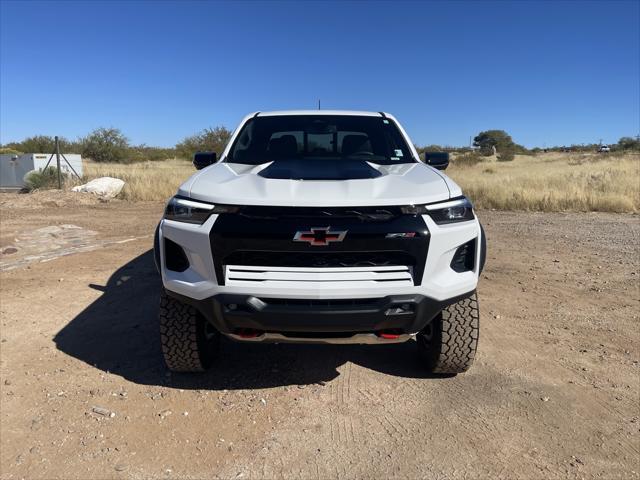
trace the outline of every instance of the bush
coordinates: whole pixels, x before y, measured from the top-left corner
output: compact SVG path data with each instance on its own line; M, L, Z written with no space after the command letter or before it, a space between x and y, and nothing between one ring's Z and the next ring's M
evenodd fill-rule
M130 150L128 140L119 129L111 128L98 128L82 139L82 155L88 157L97 162L108 162L123 163L130 162Z
M172 148L151 147L144 145L139 145L130 149L130 157L131 161L161 161L176 158L176 150Z
M26 190L30 191L42 189L50 189L57 188L58 184L58 171L56 167L48 167L43 170L35 170L27 173L25 177L25 186ZM67 177L65 173L61 173L61 178L63 185Z
M6 147L2 147L1 149L0 147L0 154L7 154L16 155L20 155L24 152L19 151L15 149Z
M483 145L479 147L478 152L481 156L486 156L484 157L493 156L496 152L495 147L491 145Z
M175 150L178 157L187 159L191 159L194 153L201 151L211 151L216 152L219 156L223 151L231 136L231 132L225 126L219 126L212 129L208 128L197 134L186 138L175 146Z
M421 146L414 145L419 156L422 158L425 152L440 152L444 151L443 147L442 147L438 145L435 145L431 144L433 145Z
M42 135L34 135L36 136L29 137L19 142L12 142L5 145L6 148L12 149L18 152L29 153L45 153L52 154L55 150L55 138L50 136ZM63 137L59 137L60 153L70 153L75 150L79 151L78 146L76 143L70 141Z
M466 166L473 166L477 164L482 161L481 155L475 152L470 152L456 157L452 160L453 165L465 167Z
M626 137L622 137L618 142L617 146L619 150L628 151L626 150L636 151L640 151L640 139L638 138Z
M509 161L513 161L515 157L514 149L510 148L508 148L501 150L497 155L497 161L504 162Z

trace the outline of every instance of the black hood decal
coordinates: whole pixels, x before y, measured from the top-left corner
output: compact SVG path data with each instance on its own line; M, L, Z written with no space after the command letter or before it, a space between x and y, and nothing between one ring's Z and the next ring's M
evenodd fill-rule
M265 178L274 179L305 180L341 180L368 179L380 177L383 174L368 164L365 160L351 159L283 159L275 161L270 165L259 172L258 175Z

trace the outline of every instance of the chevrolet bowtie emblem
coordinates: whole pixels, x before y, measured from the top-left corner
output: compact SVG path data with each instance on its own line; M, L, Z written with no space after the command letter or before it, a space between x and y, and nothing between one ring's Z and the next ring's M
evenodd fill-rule
M331 227L314 227L307 231L297 231L292 241L302 242L306 242L313 246L326 246L333 242L339 242L343 241L348 231L331 231Z

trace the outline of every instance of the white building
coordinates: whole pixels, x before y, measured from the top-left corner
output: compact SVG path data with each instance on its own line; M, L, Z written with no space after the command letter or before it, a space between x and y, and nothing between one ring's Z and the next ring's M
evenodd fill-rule
M31 153L22 155L12 154L4 154L0 155L0 189L7 190L19 190L25 186L24 177L30 170L43 170L52 154L37 154ZM82 177L82 157L78 154L64 154L66 158L78 175ZM72 176L73 172L61 154L60 159L60 165L61 171ZM56 158L55 154L48 165L56 168Z

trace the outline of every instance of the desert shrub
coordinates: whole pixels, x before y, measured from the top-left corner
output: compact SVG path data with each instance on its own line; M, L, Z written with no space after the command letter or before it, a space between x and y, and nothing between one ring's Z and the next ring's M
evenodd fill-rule
M125 163L131 161L130 156L131 153L128 140L119 129L113 128L98 128L85 137L81 140L82 148L82 155L98 162Z
M482 157L479 153L475 152L469 152L471 153L466 153L458 156L454 158L451 162L457 166L473 166L477 164L482 161Z
M513 161L515 157L514 149L510 148L506 148L498 152L497 157L497 161L504 162L509 161Z
M55 150L55 138L51 136L41 135L35 135L18 142L11 142L3 146L21 153L53 153ZM68 153L80 151L77 144L63 137L59 137L60 153Z
M29 191L44 189L48 189L57 188L58 184L57 167L48 167L42 170L35 170L28 173L25 178L25 189ZM62 173L61 178L63 185L67 178L66 174Z
M24 152L19 151L15 149L6 147L2 147L1 149L0 147L0 154L7 154L16 155L20 155Z
M126 160L119 163L151 162L168 160L177 157L174 149L150 147L142 145L140 146L131 147L126 149Z
M622 137L618 142L617 149L624 151L640 151L640 138Z
M131 148L132 151L129 156L136 161L140 160L141 161L161 161L176 158L176 151L172 148L151 147L144 145L140 145Z
M536 152L532 150L527 149L525 146L515 143L514 142L513 148L514 154L523 155L531 155L529 156L535 155Z
M223 151L232 134L225 126L219 126L212 129L208 128L192 136L187 137L175 146L176 155L180 158L191 159L194 153L201 151L212 151L220 155Z
M416 150L421 157L423 156L424 152L440 152L445 151L445 149L439 145L435 145L433 144L431 145L423 146L419 146L415 145Z

